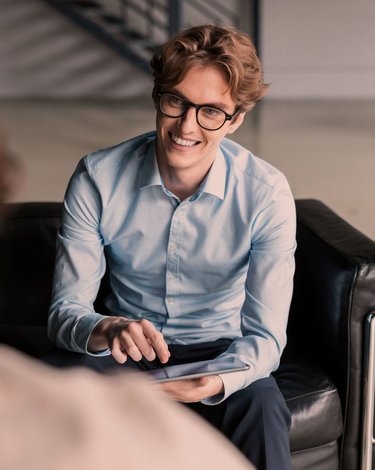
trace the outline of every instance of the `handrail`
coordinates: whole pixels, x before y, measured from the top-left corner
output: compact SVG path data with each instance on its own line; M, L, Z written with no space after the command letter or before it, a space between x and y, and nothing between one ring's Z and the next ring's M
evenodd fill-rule
M240 26L241 16L216 0L208 2L201 0L114 0L110 3L105 0L44 0L61 12L109 45L117 52L129 59L147 73L151 72L149 65L151 51L155 50L159 44L178 31L182 29L184 17L184 7L187 5L207 18L207 23L216 23L229 22L235 26ZM134 28L137 22L132 19L138 17L144 20L144 27L138 25L138 29ZM254 10L258 2L253 0Z

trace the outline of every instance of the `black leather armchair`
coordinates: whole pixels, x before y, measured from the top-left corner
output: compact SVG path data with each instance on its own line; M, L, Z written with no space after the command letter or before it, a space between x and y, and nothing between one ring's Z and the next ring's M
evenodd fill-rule
M292 413L292 425L290 436L293 466L294 470L371 470L373 403L372 362L374 354L375 334L371 333L371 321L375 312L375 242L366 237L340 218L325 205L315 200L298 200L297 205L298 222L295 287L288 330L288 344L275 375ZM61 203L23 203L9 206L9 217L0 234L0 341L11 345L35 357L39 357L53 348L47 337L46 324L54 260L56 234L60 221ZM99 292L98 303L104 294Z

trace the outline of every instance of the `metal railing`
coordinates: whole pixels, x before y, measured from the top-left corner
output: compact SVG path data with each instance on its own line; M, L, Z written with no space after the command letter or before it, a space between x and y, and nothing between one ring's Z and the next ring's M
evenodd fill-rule
M364 360L363 406L362 431L362 445L361 466L361 470L372 470L373 451L373 447L375 443L374 434L374 422L375 400L375 312L372 312L367 315L365 325L365 337Z
M259 2L255 0L237 0L237 8L232 9L222 0L210 0L210 2L198 0L44 0L49 4L104 42L124 57L129 60L145 72L150 73L149 61L152 54L158 46L167 40L170 36L184 27L199 23L231 24L245 30L243 22L247 15L252 17L248 19L254 41L259 48ZM241 4L247 11L240 11ZM189 18L193 19L189 25Z

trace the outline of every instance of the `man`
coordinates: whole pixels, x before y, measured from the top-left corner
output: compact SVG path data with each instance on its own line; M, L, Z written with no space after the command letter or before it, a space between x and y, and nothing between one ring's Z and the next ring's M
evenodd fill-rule
M229 437L258 469L290 469L289 436L290 414L271 372L277 368L286 340L286 325L291 296L295 245L295 212L293 198L284 175L224 136L234 133L243 122L245 115L266 92L259 62L250 37L231 28L200 26L178 33L156 53L151 62L155 81L153 96L156 109L156 130L105 150L98 151L81 160L71 180L65 197L63 222L58 241L54 287L49 319L49 336L60 347L80 354L60 354L59 363L87 365L99 371L128 366L150 368L160 365L211 359L219 356L236 357L250 366L247 371L166 383L161 387L174 399L186 403ZM107 312L95 312L93 303L106 268L109 272L111 291L106 304Z

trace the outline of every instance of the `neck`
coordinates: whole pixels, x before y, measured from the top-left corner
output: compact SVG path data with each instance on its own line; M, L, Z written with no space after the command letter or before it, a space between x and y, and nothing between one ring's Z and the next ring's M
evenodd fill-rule
M212 160L205 165L201 165L197 168L176 168L168 165L161 159L157 158L158 161L159 171L163 180L165 187L181 200L188 198L195 194L201 184L212 166Z
M181 200L183 200L195 194L205 177L207 172L203 175L194 175L188 171L184 172L183 170L176 171L175 169L167 167L164 171L160 169L161 176L162 176L165 187L175 195Z

